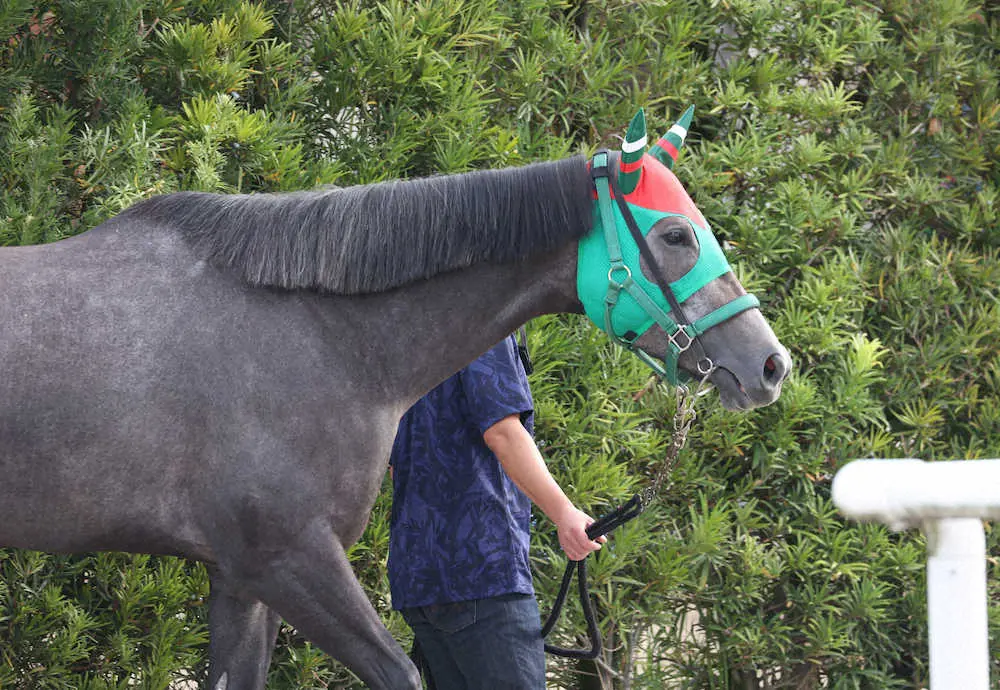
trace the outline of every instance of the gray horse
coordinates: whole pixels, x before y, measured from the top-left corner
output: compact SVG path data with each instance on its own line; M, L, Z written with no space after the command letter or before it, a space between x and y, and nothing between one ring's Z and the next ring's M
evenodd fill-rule
M398 419L415 400L535 315L584 311L579 291L592 280L627 299L633 276L654 285L659 300L700 261L708 228L663 162L662 147L636 164L610 157L610 187L618 205L608 210L608 178L582 157L515 168L309 193L239 196L181 193L146 200L84 234L49 245L0 249L0 545L58 552L113 550L182 556L207 563L211 575L209 688L263 689L280 616L375 689L419 688L416 670L382 624L352 572L344 550L361 536L384 474ZM704 322L721 307L748 297L730 271L701 285L682 304L668 318L704 326L681 334L661 312L645 330L618 331L613 337L657 359L676 357L681 372L709 373L727 409L745 409L774 402L790 365L787 354L753 303ZM610 223L646 218L643 198L681 204L642 229L639 263L591 277L583 275L577 246ZM614 190L638 169L645 178L625 192Z

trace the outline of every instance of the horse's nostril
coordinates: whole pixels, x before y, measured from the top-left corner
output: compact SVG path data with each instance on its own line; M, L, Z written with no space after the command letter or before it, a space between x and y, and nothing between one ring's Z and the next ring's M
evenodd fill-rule
M788 357L779 352L768 357L764 364L763 378L765 382L771 385L776 386L782 382L789 372L790 364Z

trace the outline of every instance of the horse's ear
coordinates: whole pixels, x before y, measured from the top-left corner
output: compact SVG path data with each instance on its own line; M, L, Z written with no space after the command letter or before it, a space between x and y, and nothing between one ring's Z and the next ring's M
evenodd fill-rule
M693 116L694 106L690 105L675 124L671 127L667 134L663 137L651 148L649 153L669 169L673 168L680 150L684 143Z
M643 110L640 108L631 121L621 148L622 154L619 170L619 184L623 194L629 194L635 189L639 182L641 175L641 160L645 152L647 143L646 124Z

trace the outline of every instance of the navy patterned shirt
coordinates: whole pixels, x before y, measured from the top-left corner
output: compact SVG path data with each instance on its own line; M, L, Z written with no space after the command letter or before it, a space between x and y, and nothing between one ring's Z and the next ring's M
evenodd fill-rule
M393 608L397 609L455 602L514 593L534 594L529 562L530 501L508 477L482 438L484 431L510 414L519 414L529 432L533 432L532 399L514 337L509 337L423 397L402 417L392 452L393 494L388 571Z

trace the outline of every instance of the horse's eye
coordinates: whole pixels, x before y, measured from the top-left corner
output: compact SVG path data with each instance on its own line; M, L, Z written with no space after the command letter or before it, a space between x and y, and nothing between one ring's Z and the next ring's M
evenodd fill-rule
M684 243L685 239L685 235L683 231L679 229L671 229L664 234L664 241L670 245L679 245Z

